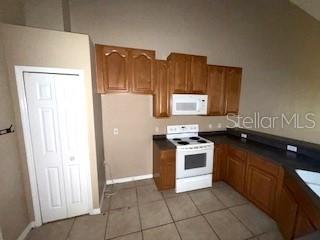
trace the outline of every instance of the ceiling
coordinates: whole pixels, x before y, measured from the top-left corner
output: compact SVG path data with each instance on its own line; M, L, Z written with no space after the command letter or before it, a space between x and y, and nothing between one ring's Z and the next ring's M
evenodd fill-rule
M289 0L293 3L302 9L310 15L317 19L319 22L320 20L320 0Z

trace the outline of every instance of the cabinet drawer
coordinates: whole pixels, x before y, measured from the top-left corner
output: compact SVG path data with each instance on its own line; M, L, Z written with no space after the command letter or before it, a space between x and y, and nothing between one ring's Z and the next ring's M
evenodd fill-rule
M246 152L238 148L237 148L230 146L228 148L228 155L232 156L233 157L242 159L246 158Z
M269 174L274 176L278 176L281 166L276 164L268 160L266 160L262 158L261 157L251 153L249 153L248 156L248 162L249 166L251 166L262 169L264 172L269 173Z

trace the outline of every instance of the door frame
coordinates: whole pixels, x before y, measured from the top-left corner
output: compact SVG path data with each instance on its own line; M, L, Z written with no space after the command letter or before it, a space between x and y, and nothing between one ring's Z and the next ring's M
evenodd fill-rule
M84 71L77 69L53 68L42 67L22 66L15 66L16 83L17 87L19 106L22 128L25 149L26 153L27 161L28 173L31 189L32 200L35 222L34 220L34 225L37 227L42 225L41 209L40 206L39 194L37 186L37 180L35 168L35 164L32 146L31 133L27 103L25 88L24 83L24 72L34 73L55 74L74 75L78 76L81 81L85 84L84 79ZM88 160L86 163L87 174L88 196L88 213L93 212L92 189L91 180L90 163ZM87 152L90 152L89 148ZM90 135L87 133L88 137Z

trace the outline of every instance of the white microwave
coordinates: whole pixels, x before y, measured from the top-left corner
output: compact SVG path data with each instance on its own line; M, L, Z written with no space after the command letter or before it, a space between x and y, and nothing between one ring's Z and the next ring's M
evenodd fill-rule
M172 115L207 115L207 109L208 95L185 94L172 94Z

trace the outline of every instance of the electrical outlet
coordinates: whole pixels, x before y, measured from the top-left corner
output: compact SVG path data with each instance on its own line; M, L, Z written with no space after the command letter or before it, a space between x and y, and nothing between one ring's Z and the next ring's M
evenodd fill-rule
M241 133L241 138L245 138L246 139L247 138L247 134L243 133Z
M155 132L158 133L159 133L159 127L157 127L159 126L155 127Z
M119 129L118 128L114 128L113 130L113 134L116 135L120 134L119 133Z
M287 145L287 149L288 151L297 152L297 146L289 145Z
M222 124L220 123L218 123L217 127L220 128L222 128Z
M208 125L209 129L212 129L212 124L210 124Z

